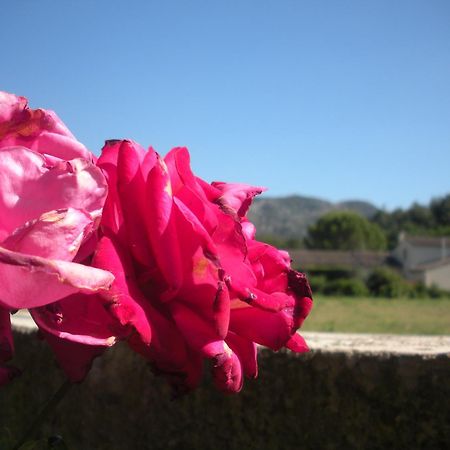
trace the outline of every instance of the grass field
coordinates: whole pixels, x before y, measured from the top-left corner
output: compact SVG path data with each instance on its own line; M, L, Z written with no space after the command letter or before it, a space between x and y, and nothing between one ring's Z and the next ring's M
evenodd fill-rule
M450 334L450 299L395 299L319 297L314 298L314 308L302 327L304 331L350 332L359 333L423 334Z

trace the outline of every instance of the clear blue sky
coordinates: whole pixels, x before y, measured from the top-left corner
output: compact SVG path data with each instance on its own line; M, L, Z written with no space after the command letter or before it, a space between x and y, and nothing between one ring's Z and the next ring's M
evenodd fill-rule
M54 109L81 141L98 154L105 138L133 138L145 146L152 145L163 155L174 146L184 145L190 148L194 170L208 180L240 181L269 187L269 195L276 196L296 193L336 200L363 198L388 208L409 206L413 201L428 202L431 197L450 193L450 0L323 1L317 0L204 0L155 1L147 0L0 0L1 28L0 88L29 98L32 106Z

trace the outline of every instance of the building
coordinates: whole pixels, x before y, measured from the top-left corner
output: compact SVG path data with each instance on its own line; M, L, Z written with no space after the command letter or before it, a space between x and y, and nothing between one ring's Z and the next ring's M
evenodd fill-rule
M435 285L441 289L450 290L450 237L430 237L408 236L404 233L400 233L398 245L392 254L393 258L398 261L402 268L403 274L409 280L422 282L427 286Z

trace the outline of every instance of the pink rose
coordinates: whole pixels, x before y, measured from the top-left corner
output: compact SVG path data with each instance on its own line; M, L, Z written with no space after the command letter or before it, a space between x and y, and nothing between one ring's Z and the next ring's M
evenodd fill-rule
M102 234L92 264L116 275L111 290L99 294L110 313L120 323L122 336L126 336L130 347L150 360L157 371L166 374L173 384L183 388L194 388L202 375L202 365L205 358L211 360L215 384L225 392L237 392L242 388L243 376L253 377L257 376L256 343L276 350L287 347L295 351L307 351L307 346L297 331L312 307L311 291L304 275L291 269L288 254L254 239L255 228L245 217L252 198L263 189L244 185L221 183L208 184L191 173L188 151L183 148L175 148L163 159L150 148L148 152L132 141L109 141L105 146L97 164L106 174L109 190L101 222Z
M102 172L94 164L94 156L81 144L77 141L53 112L29 109L25 98L0 92L0 384L8 379L11 372L3 365L12 355L12 342L9 312L23 308L30 308L37 324L49 339L71 339L83 333L75 323L78 311L92 308L89 294L107 289L114 278L110 273L81 264L94 250L96 242L95 234L107 192L107 186ZM49 324L46 318L48 310L59 311L58 322ZM103 345L110 345L111 340L99 339Z

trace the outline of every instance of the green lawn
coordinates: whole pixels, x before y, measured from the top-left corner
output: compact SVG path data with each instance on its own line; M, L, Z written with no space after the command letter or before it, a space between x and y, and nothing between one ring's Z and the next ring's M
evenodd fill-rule
M304 331L350 332L361 333L423 334L450 334L450 299L394 299L319 297L314 298L314 308L302 327Z

